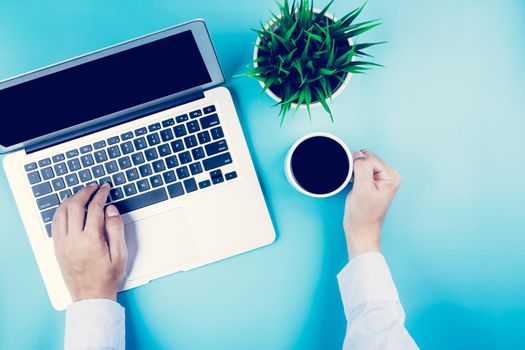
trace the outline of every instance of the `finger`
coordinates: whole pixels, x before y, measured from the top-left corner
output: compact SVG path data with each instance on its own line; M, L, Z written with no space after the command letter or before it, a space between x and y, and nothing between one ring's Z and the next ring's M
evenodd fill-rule
M374 180L379 181L388 181L392 179L392 169L381 159L371 152L367 150L363 150L360 152L364 153L369 160L373 168L374 176Z
M365 183L373 181L373 168L370 163L367 157L363 157L359 157L359 154L356 154L358 157L354 158L353 168L354 174L354 186L358 186Z
M104 185L100 187L90 203L88 209L85 227L85 230L88 229L94 232L98 237L98 238L103 239L104 231L104 206L110 191L110 183L104 183Z
M81 232L84 230L85 218L85 207L87 203L93 194L98 188L98 184L94 183L82 189L78 192L72 197L68 201L67 209L68 219L68 234L76 232Z
M67 205L68 197L62 201L62 203L57 209L54 215L52 223L52 235L54 240L61 238L67 235Z
M111 260L114 263L125 265L127 257L127 249L124 232L124 225L120 214L117 208L113 205L109 205L106 209L105 213L106 219L106 230L107 234Z

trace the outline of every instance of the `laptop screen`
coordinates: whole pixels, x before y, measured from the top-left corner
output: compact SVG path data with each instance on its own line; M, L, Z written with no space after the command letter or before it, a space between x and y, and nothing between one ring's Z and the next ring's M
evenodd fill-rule
M9 123L12 127L0 127L0 145L7 147L100 117L202 85L212 81L191 30L180 33L60 71L4 89L0 91L0 115L2 120L16 120L22 123ZM15 124L21 129L16 130Z

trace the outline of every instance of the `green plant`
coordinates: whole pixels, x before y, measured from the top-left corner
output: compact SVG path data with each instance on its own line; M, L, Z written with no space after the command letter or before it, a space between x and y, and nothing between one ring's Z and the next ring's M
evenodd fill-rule
M289 0L282 3L277 2L280 12L276 14L270 11L272 16L266 27L261 23L261 30L253 29L259 36L258 55L252 63L254 68L243 74L259 81L264 85L261 95L269 89L282 99L276 105L280 106L280 122L282 126L285 116L291 109L293 103L297 104L294 114L301 104L305 104L311 120L310 105L315 102L320 102L333 121L333 115L326 101L332 98L333 92L343 84L347 75L351 73L363 73L372 66L382 66L376 63L355 59L361 57L373 57L363 51L381 42L356 44L354 40L351 46L349 40L379 25L378 19L354 24L367 2L336 21L325 15L334 0L332 0L318 14L314 11L313 0L293 0L290 6Z

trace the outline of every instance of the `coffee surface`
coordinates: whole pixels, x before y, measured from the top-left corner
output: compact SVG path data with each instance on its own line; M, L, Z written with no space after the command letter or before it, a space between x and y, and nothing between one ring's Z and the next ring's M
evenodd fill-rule
M326 194L334 191L340 187L346 179L349 171L350 166L348 156L343 147L337 142L330 138L322 136L315 136L304 141L296 148L291 157L291 167L293 176L299 185L305 190L314 194Z

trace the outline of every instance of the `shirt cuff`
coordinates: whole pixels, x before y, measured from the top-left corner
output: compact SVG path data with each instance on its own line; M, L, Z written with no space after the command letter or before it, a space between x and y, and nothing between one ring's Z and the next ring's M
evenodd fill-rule
M389 269L383 255L377 252L367 252L359 255L352 259L341 271L337 276L341 295L347 319L349 319L349 315L359 306L365 303L376 302L399 302L399 297Z
M66 313L65 349L125 349L125 313L124 308L114 301L107 299L89 299L76 302L68 306Z

